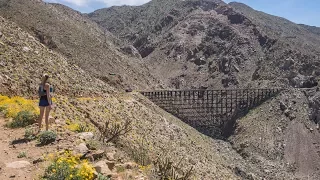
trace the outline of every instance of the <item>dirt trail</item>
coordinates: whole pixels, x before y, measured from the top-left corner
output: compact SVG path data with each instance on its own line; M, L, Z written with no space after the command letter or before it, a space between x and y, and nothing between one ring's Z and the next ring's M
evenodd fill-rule
M48 162L42 162L33 164L33 161L41 157L48 152L54 152L61 144L61 142L59 143L49 145L41 147L36 146L37 142L35 141L30 142L24 141L24 128L16 129L10 129L5 127L6 120L0 116L0 155L1 153L0 160L0 180L15 179L19 180L24 179L30 180L35 179L39 179L39 176L43 174L44 165ZM11 168L7 167L7 163L8 164L17 161L27 161L31 164L26 167L22 168ZM26 157L20 158L16 157L22 152L26 152Z

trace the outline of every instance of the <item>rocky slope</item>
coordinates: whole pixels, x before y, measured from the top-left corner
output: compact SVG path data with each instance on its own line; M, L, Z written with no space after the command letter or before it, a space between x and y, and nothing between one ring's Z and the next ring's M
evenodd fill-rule
M302 24L299 24L299 25L313 33L317 35L320 35L320 28L315 26L310 26Z
M297 179L319 179L320 175L319 166L320 168L320 140L319 142L320 132L315 123L309 119L311 105L319 102L319 92L314 89L310 91L290 90L282 92L279 96L255 109L249 112L249 114L239 120L237 126L235 133L229 139L233 146L245 159L255 163L255 165L265 168L264 173L267 175L274 174L274 179L282 179L283 172L290 172L294 173Z
M228 5L218 0L194 0L180 1L154 0L146 4L138 7L114 7L98 10L90 14L89 17L120 38L131 43L138 49L145 61L156 75L174 88L197 88L242 87L289 86L302 86L296 81L308 80L309 76L318 76L319 68L317 64L317 58L319 51L320 38L306 29L282 18L276 17L256 11L240 3L232 3ZM311 82L311 86L317 83Z
M93 22L83 16L78 12L62 5L45 3L41 1L35 0L19 1L21 0L0 0L0 15L17 23L36 37L45 45L51 49L62 53L67 59L70 64L76 64L84 70L89 72L103 81L117 87L138 89L142 88L153 87L160 83L150 75L147 67L141 63L139 59L123 53L118 45L118 40L112 36L108 31L104 32ZM133 54L133 51L128 52Z
M21 94L33 97L37 95L37 88L43 73L48 73L52 77L51 83L54 87L57 93L64 95L85 96L97 95L101 92L111 92L115 89L102 81L91 76L76 65L70 64L64 56L47 48L31 35L23 30L14 23L8 21L1 17L0 18L0 93L4 94L17 95Z

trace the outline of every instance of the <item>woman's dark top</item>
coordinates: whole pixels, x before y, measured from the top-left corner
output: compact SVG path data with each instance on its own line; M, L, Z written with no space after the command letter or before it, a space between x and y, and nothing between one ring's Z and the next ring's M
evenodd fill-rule
M51 105L50 104L48 100L47 95L44 95L40 97L39 106L44 107ZM46 93L46 91L43 87L43 93Z

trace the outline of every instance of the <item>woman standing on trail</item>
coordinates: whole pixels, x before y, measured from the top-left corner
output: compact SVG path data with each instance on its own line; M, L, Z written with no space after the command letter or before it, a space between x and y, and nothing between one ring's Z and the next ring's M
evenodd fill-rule
M45 111L45 119L46 127L46 131L48 131L49 121L49 114L52 107L52 99L50 91L51 89L49 82L48 84L49 75L45 74L42 77L41 84L39 84L39 92L40 102L39 100L40 116L38 122L39 127L38 132L39 133L41 129L42 121L44 113Z

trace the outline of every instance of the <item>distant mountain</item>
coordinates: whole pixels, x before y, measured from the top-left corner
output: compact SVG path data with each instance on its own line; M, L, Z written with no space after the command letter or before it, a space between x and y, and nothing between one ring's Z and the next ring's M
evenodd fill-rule
M320 72L318 61L320 38L305 28L300 26L285 19L260 12L240 3L232 3L228 5L218 0L190 0L182 1L154 0L144 5L136 7L128 6L105 8L87 15L93 20L119 38L134 45L157 77L174 88L185 88L256 87L294 86L299 87L303 84L316 85L315 80L309 80L319 76ZM300 81L310 81L305 83Z
M78 66L102 80L116 87L125 88L132 88L141 89L150 87L154 87L159 84L158 80L154 79L146 66L142 63L140 59L123 52L117 39L111 34L103 31L93 22L80 13L62 5L56 4L50 4L37 0L0 0L0 15L15 22L37 37L43 44L52 49L60 52L67 57L69 63L78 65Z

